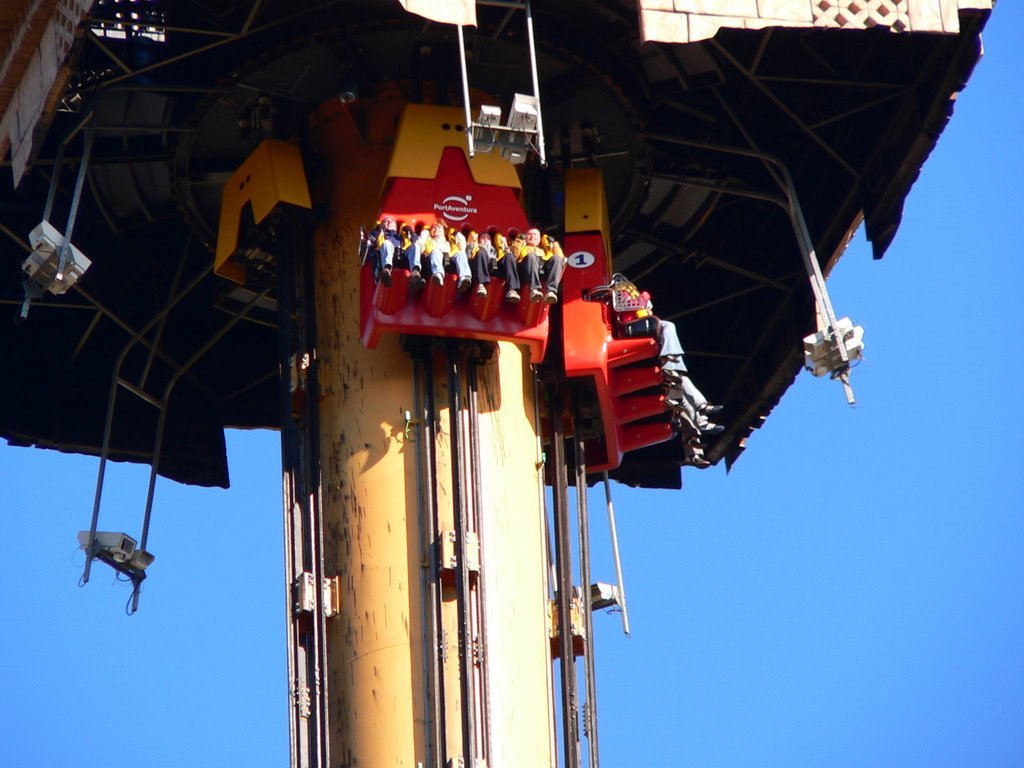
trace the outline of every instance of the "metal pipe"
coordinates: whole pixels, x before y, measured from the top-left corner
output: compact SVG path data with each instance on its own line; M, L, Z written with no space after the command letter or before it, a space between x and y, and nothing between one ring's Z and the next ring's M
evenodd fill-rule
M88 168L95 132L94 126L90 123L86 128L83 144L83 152L69 211L68 218L64 234L64 244L70 249L70 240L72 239L85 178Z
M557 582L557 575L554 554L552 548L552 540L547 511L544 472L545 474L546 457L543 449L542 426L540 407L540 393L537 376L533 375L533 384L534 421L536 432L536 466L540 507L543 517L544 523L543 527L548 576L548 580L553 589Z
M611 541L618 588L619 605L621 609L623 630L626 637L630 636L627 602L622 570L615 518L608 472L604 471L602 475L606 498L606 503Z
M155 483L162 452L162 442L166 419L169 397L180 378L190 368L229 331L233 328L258 301L270 292L270 287L257 294L232 318L191 356L172 376L165 388L162 399L163 405L158 422L153 459L150 476L140 548L144 550L147 542Z
M54 162L54 170L51 178L46 202L44 206L43 219L49 221L54 203L65 151L67 146L70 142L84 126L90 122L93 116L93 112L91 108L82 118L64 137L59 144L57 155Z
M660 177L655 174L648 174L652 178L661 178L681 184L713 189L729 194L765 200L780 205L788 214L809 281L819 319L838 354L842 365L833 371L833 378L840 380L849 405L855 405L855 398L849 379L849 356L844 339L840 338L836 330L837 320L814 247L790 172L781 159L759 150L748 150L693 141L661 134L641 133L646 138L757 158L764 162L770 175L783 190L786 196L785 203L769 195L748 190L742 191L719 185L709 186L706 181L699 179Z
M549 416L551 421L552 435L553 511L554 515L556 568L558 573L556 592L558 615L560 670L562 701L562 716L565 768L580 768L577 684L572 632L572 602L573 592L567 484L563 428L561 418L561 390L557 383L551 386L549 393Z
M66 147L66 142L62 141L59 145L56 157L53 164L54 166L43 211L43 220L49 221L55 199L57 189L59 185L59 180L62 169Z
M541 167L547 167L546 155L543 128L542 112L540 98L539 80L536 59L536 50L531 6L530 1L526 0L525 7L530 54L531 72L533 84L533 94L537 101L537 123L538 151L540 158Z
M436 497L434 491L437 474L434 447L436 437L434 388L431 356L420 349L413 356L413 379L416 411L421 419L415 476L419 493L420 545L423 564L421 610L424 627L423 661L426 674L424 683L427 715L426 740L427 764L431 768L442 768L444 733L442 720L443 678L440 667L440 582L439 555L437 551Z
M71 242L85 178L87 173L94 137L94 127L90 124L86 129L82 159L79 168L63 239L60 250L57 267L54 278L58 282L63 282L64 274L69 261L72 257Z
M146 362L139 380L139 387L144 389L155 356L161 342L166 323L169 316L169 312L162 313L157 326L156 333L149 351ZM183 273L187 255L189 250L189 244L190 240L186 238L186 245L182 257L179 261L172 282L172 286L177 286Z
M588 761L590 768L599 768L599 754L596 673L594 650L592 602L590 586L591 580L589 535L589 519L587 503L586 460L585 442L579 439L578 434L574 440L575 450L577 513L577 524L579 557L580 585L583 592L583 610L585 641L584 663L586 692L586 703L584 711L584 719L587 744ZM573 414L574 420L578 411L574 402Z
M463 28L463 25L457 25L457 34L459 46L460 61L465 117L465 130L467 139L468 153L470 160L475 154L470 101L468 82L468 76Z
M459 363L456 358L457 342L452 341L446 345L451 452L452 495L455 526L457 565L455 573L459 630L459 656L461 672L460 678L462 697L461 708L464 756L467 765L474 765L476 752L475 725L475 704L472 680L472 639L469 621L469 576L466 552L466 500L461 428L461 375Z
M96 531L105 476L105 469L108 458L116 396L120 378L120 370L129 351L154 325L195 287L212 270L212 265L195 277L185 289L171 299L166 307L137 332L122 349L114 366L108 400L103 439L101 446L96 488L94 494L94 500L90 526L90 546ZM83 575L80 581L83 585L88 583L92 561L91 552L87 551L87 555ZM182 257L183 262L187 255L190 240L187 238ZM172 295L177 284L171 287ZM180 276L180 271L175 274Z
M311 768L311 741L317 740L310 733L315 727L315 718L296 716L295 695L307 687L308 662L301 630L295 631L298 617L293 590L304 569L304 535L301 518L301 474L296 470L301 456L296 424L292 416L290 378L288 369L292 343L289 317L292 311L292 298L294 283L289 278L287 265L281 265L278 270L277 333L277 373L280 433L285 579L285 615L287 630L287 686L292 695L289 710L289 742L293 748L290 755L291 768Z
M727 193L773 202L783 207L789 215L804 263L809 275L812 291L818 304L822 308L830 328L834 328L836 319L827 291L824 286L825 282L818 263L813 243L797 195L794 183L785 163L778 157L763 151L721 145L663 134L640 132L638 136L652 140L759 159L775 168L781 176L780 186L786 197L785 204L771 196L751 191L742 191L717 186L713 187ZM697 179L677 179L678 183L700 186ZM844 345L840 344L840 352L844 359L846 354ZM667 177L663 180L674 181Z
M769 99L818 145L841 167L849 173L851 177L859 181L862 176L823 139L806 125L793 110L789 107L754 75L745 68L732 53L727 50L719 41L712 39L710 44L720 52Z
M294 260L301 272L301 278L295 282L302 287L301 310L304 350L309 350L312 360L306 376L307 399L306 452L306 479L312 511L317 549L315 558L317 579L323 584L326 572L323 516L323 492L320 477L320 433L319 406L321 398L316 360L317 338L316 314L310 310L315 296L316 281L312 268L312 249L308 239L308 229L293 222L293 253L302 255ZM327 641L326 612L322 610L317 616L319 636L317 649L318 677L317 693L321 714L320 760L325 768L330 765L331 734L329 697L327 687L318 682L326 676L329 665ZM288 259L292 254L283 254L280 259ZM322 598L322 589L318 594Z
M295 748L291 758L305 768L325 768L329 763L329 703L325 686L321 685L322 672L326 667L326 608L324 604L324 569L319 472L318 412L319 394L315 365L301 363L300 358L315 349L315 321L305 310L312 287L304 257L308 258L301 227L293 222L279 229L274 248L278 282L278 331L279 395L283 478L285 482L285 528L289 543L286 559L291 584L308 573L315 587L312 610L301 615L288 614L289 685L298 691L313 689L305 701L309 713L291 711L290 730ZM303 365L305 394L302 412L295 414L290 369L294 365Z
M484 570L487 560L481 515L483 507L483 482L480 471L481 463L478 396L478 361L470 358L467 362L467 401L469 425L469 455L473 502L471 518L478 538L480 573L477 583L478 634L481 639L479 646L478 700L482 722L480 728L479 758L487 765L491 765L490 744L491 723L490 718L490 702L487 684L488 676L487 627L486 623L487 607Z
M539 509L541 515L543 536L543 544L547 565L546 572L545 597L549 597L556 588L557 576L554 555L552 550L551 524L548 514L544 475L546 460L543 448L542 423L540 404L540 388L535 371L531 377L533 386L534 426L536 438L536 468ZM553 722L549 732L549 752L553 760L557 760L557 750L555 729ZM549 678L548 693L549 711L554 712L555 705L553 680Z
M218 341L253 307L258 299L266 295L272 289L269 288L257 295L233 318L216 334L203 345L179 370L175 372L165 388L162 399L163 405L159 415L145 509L142 532L139 544L139 549L146 550L155 488L155 483L162 452L162 444L169 397L174 387L184 373L190 368ZM132 612L137 608L139 595L137 589L132 598Z
M117 384L147 403L158 409L162 408L163 404L154 396L146 392L125 379L118 377Z

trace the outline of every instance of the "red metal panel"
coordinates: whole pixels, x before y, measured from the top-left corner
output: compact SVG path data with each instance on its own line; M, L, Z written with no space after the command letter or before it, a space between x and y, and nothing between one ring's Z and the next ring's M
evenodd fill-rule
M394 268L391 287L375 284L372 273L373 265L369 258L361 271L361 338L366 347L375 348L382 333L399 333L495 340L510 340L529 346L532 363L543 361L548 337L548 306L541 303L508 304L504 300L504 281L492 277L488 297L457 293L455 275L446 275L442 287L431 283L418 295L409 292L407 270ZM434 179L391 179L382 201L380 216L392 215L398 220L428 226L440 217L456 228L469 227L480 233L493 229L506 234L511 228L523 232L529 225L513 188L481 184L474 180L463 150L449 146L443 150Z
M592 378L604 438L602 448L588 449L588 469L594 473L618 467L625 452L668 440L673 434L664 397L659 394L637 395L631 394L658 386L661 381L657 344L653 338L614 339L609 308L604 303L583 300L587 290L611 282L601 233L570 233L565 236L563 249L567 256L567 267L562 283L563 305L563 346L566 376ZM657 420L641 424L644 419Z
M660 367L644 367L640 368L621 368L610 372L610 389L613 396L618 397L649 388L656 387L662 383L662 372Z

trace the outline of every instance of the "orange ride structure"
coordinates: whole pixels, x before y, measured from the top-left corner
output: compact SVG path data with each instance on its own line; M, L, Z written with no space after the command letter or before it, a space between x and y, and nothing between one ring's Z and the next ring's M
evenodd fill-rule
M879 259L896 233L905 197L977 61L992 0L731 2L708 14L704 4L639 0L421 0L292 4L277 0L223 0L200 4L114 0L5 3L0 28L11 32L0 60L1 255L17 278L0 288L13 322L0 328L4 366L24 373L0 382L0 434L11 444L97 455L99 466L92 515L82 520L86 568L112 567L134 583L133 611L153 560L149 536L156 476L207 486L228 486L224 428L274 428L281 432L292 765L431 768L600 765L592 611L626 604L622 586L593 583L586 493L568 494L594 483L680 489L684 470L733 463L802 367L839 380L852 400L849 368L862 349L861 329L833 311L824 278L862 223ZM377 225L388 217L407 229L408 244L441 220L455 243L474 232L505 239L487 284L464 291L454 267L419 286L412 268L428 271L418 249L383 275ZM650 307L682 330L690 376L729 415L722 431L706 431L672 397ZM566 266L556 301L508 300L516 235L535 227L560 245L544 252ZM104 531L102 490L107 461L147 463L152 476L138 534ZM40 399L74 409L33 407Z

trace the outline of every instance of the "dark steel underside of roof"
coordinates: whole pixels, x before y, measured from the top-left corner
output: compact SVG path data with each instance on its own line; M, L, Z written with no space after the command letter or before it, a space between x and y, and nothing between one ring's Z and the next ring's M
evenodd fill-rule
M396 3L346 1L309 5L278 0L199 3L177 0L159 5L167 40L115 40L87 33L80 45L67 95L32 169L15 191L6 164L0 182L0 302L8 319L0 318L0 435L17 444L96 454L102 441L112 370L123 347L149 324L150 329L125 359L123 377L159 395L175 374L160 474L191 484L228 485L223 428L277 426L274 314L258 301L238 320L251 297L209 273L221 184L253 147L251 120L259 95L272 97L276 133L301 131L308 109L335 95L343 79L356 83L364 99L384 82L399 84L411 99L461 104L455 31L402 12ZM712 41L685 45L639 44L634 1L535 2L534 12L550 167L524 169L530 218L555 228L560 218L558 180L565 167L596 165L606 172L617 267L653 293L657 313L678 322L692 375L713 401L726 404L729 429L710 446L711 457L731 464L800 370L800 338L813 329L813 301L787 215L776 203L782 192L762 161L722 149L754 149L777 156L789 166L823 267L831 267L862 214L876 257L881 257L899 225L904 200L979 56L984 12L962 12L959 36L893 34L887 31L800 30L722 31ZM26 235L41 217L60 144L66 144L52 221L63 230L87 124L94 127L92 160L73 241L94 263L76 291L36 302L26 323L12 324L22 297L19 271ZM522 16L500 8L481 8L479 30L468 30L471 84L504 103L530 88ZM135 396L118 397L111 458L146 462L152 453L157 411ZM673 441L632 454L616 474L623 482L652 487L679 487L681 450Z

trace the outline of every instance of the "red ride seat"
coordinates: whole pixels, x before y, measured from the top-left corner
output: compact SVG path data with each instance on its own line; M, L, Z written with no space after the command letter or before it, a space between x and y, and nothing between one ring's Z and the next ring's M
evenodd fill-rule
M409 269L393 267L391 287L373 280L375 254L371 254L363 265L360 278L361 338L365 346L375 349L383 332L494 340L508 340L529 346L532 363L543 361L548 339L548 305L541 303L508 304L504 301L505 285L503 280L492 276L487 297L475 296L475 286L466 294L458 293L456 275L445 274L442 286L429 281L420 293L412 293L409 288ZM440 217L459 228L468 227L478 232L524 230L528 225L514 188L476 183L464 150L460 147L448 146L442 150L434 178L390 178L383 198L379 217L390 214L400 221L428 226ZM423 265L423 278L430 278Z
M585 300L588 289L607 284L611 280L602 235L595 233L566 233L563 245L568 261L562 283L564 354L566 376L572 378L588 377L595 396L603 439L592 450L588 442L588 471L597 472L613 469L620 465L625 452L662 442L671 437L670 411L662 394L635 394L657 387L662 381L657 342L652 336L655 326L642 320L627 324L629 330L647 334L618 339L612 330L615 324L605 303Z

